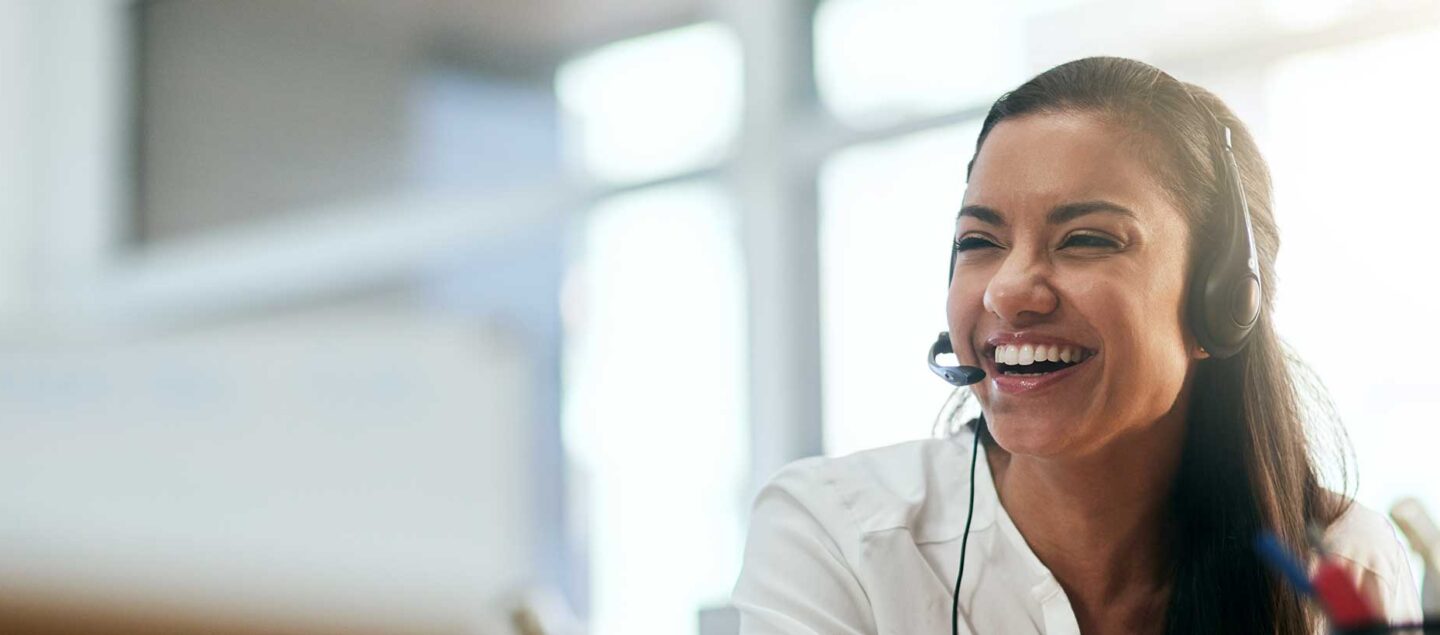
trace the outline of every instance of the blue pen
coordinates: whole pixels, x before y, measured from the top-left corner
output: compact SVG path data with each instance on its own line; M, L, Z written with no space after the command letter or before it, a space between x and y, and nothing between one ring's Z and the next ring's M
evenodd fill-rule
M1290 554L1277 537L1268 532L1260 532L1256 537L1254 546L1259 556L1275 569L1301 593L1312 598L1315 594L1315 590L1310 580L1306 574L1304 566Z

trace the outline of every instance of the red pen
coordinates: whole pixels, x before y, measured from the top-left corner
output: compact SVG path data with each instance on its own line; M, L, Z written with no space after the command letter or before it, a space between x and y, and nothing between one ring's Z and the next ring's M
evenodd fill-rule
M1338 562L1322 555L1319 559L1312 581L1317 596L1334 625L1343 628L1349 628L1378 622L1379 618L1352 582L1349 572Z
M1330 558L1321 534L1315 527L1311 527L1309 533L1310 540L1318 556L1315 571L1311 577L1316 596L1334 625L1343 628L1348 628L1377 623L1381 620L1356 587L1349 572L1338 560Z

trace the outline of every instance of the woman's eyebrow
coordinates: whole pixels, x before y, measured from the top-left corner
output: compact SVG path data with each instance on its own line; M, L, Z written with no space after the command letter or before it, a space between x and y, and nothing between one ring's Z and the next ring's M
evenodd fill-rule
M1107 201L1095 200L1063 204L1052 209L1047 216L1047 223L1052 225L1065 223L1086 215L1097 213L1111 213L1129 217L1133 219L1138 217L1133 211L1121 205ZM1001 214L994 209L980 205L965 205L957 215L957 221L961 218L968 216L989 224L1004 227L1008 224Z
M1136 215L1126 207L1103 200L1097 200L1063 204L1052 209L1047 216L1047 223L1052 224L1062 224L1086 215L1096 213L1112 213L1136 219Z
M998 226L1003 227L1007 226L1007 223L1001 215L996 211L990 208L978 205L966 205L957 213L957 223L960 218L968 216L975 218L979 221Z

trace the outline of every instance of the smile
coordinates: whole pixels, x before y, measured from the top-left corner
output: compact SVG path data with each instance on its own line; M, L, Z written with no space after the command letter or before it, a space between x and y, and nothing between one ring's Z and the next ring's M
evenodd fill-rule
M990 380L995 388L1001 392L1014 394L1027 393L1051 386L1087 367L1087 363L1096 356L1099 352L1073 343L1046 338L1041 342L1039 336L1032 340L1024 335L1016 334L994 338L984 350L984 361L988 371L992 371Z
M1012 375L1042 375L1062 370L1080 363L1091 356L1090 352L1080 346L1053 344L1055 345L1039 344L1009 344L996 346L993 355L996 368L1001 374Z

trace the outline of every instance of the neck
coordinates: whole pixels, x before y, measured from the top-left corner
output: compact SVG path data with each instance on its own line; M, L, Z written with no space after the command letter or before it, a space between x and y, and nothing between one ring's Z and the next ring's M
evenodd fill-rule
M1178 470L1184 435L1183 407L1176 409L1142 432L1118 438L1094 455L1064 460L1010 454L992 444L986 448L1000 500L1035 554L1054 574L1082 618L1092 610L1131 604L1162 605L1169 589L1169 495Z

